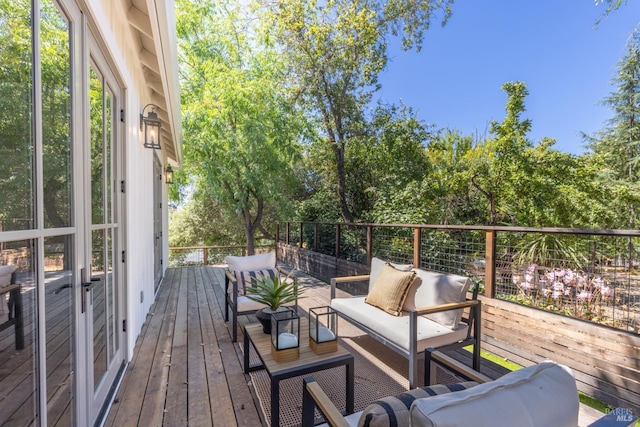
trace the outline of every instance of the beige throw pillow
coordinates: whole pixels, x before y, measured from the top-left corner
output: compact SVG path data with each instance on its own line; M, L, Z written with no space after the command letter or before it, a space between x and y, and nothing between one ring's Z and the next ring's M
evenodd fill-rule
M405 272L397 270L387 263L381 270L376 281L365 300L365 302L381 309L390 314L396 316L400 316L404 302L408 294L409 290L415 279L416 273L412 271Z

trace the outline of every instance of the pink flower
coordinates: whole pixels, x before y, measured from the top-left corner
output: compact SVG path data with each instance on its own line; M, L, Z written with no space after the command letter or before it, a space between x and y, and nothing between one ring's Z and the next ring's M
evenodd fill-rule
M577 295L577 299L580 301L589 301L592 299L593 295L591 292L587 291L582 291Z
M520 276L518 275L512 275L512 282L515 286L516 285L520 282Z
M606 286L602 286L601 291L602 296L605 297L612 297L613 295L613 289L608 286L604 285Z
M575 273L571 270L567 269L565 272L563 279L563 282L568 285L571 286L575 285L577 279Z
M535 263L533 263L528 266L527 271L531 272L535 271L538 267L539 266Z
M595 277L592 281L592 285L596 288L601 288L604 284L604 282L601 277Z
M531 283L527 282L522 282L521 284L520 282L520 287L524 290L530 290L534 287L533 286Z

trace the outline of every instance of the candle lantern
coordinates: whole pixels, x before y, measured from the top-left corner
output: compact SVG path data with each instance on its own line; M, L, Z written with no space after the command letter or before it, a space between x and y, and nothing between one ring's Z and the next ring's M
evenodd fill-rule
M337 325L338 321L337 312L330 307L324 306L309 309L309 345L316 354L322 354L337 351L337 336L338 338Z
M277 362L285 362L294 360L299 357L299 352L300 320L295 311L290 308L286 310L272 313L271 318L271 349L272 355Z

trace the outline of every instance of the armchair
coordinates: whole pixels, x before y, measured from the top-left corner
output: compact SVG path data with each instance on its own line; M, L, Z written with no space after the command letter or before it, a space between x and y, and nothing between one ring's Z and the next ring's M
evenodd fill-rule
M273 278L279 274L289 274L285 270L276 266L276 255L274 251L270 253L246 256L228 256L224 259L229 267L225 273L225 322L229 321L230 311L232 322L232 341L237 342L237 319L239 315L253 314L267 306L249 298L246 294L246 287L251 286L251 282L265 276ZM297 310L297 300L295 306Z

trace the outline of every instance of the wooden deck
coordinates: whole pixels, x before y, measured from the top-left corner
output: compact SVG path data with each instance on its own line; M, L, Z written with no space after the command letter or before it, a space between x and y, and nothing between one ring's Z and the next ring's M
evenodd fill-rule
M250 377L242 372L242 356L238 346L233 345L227 325L224 321L224 268L208 266L168 269L137 342L133 358L128 367L104 425L119 427L143 425L148 426L256 426L264 424L258 401L250 384ZM328 284L306 276L302 283L308 289L300 303L304 310L316 306L327 305L329 296ZM340 324L340 336L362 334L357 328L344 327ZM493 377L503 374L486 362L482 372ZM256 320L245 316L239 319L241 324ZM588 418L581 412L581 425L586 425ZM242 331L237 340L242 343Z

